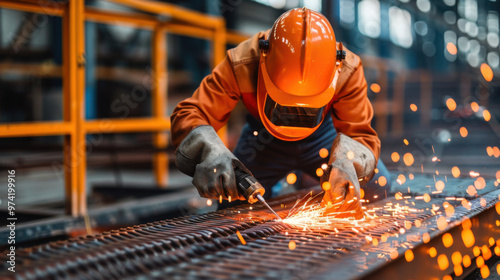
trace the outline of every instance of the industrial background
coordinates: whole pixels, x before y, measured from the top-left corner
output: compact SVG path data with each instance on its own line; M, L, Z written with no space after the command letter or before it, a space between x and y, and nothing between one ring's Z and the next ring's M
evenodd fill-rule
M496 0L181 0L166 1L112 0L0 0L0 172L0 238L2 276L46 279L60 278L111 279L127 276L164 279L166 275L188 278L332 279L356 279L465 279L500 278L500 213L498 185L500 181L500 2ZM339 225L334 229L302 229L272 221L264 208L243 206L216 212L218 202L200 198L189 177L176 170L170 136L170 115L178 102L192 95L203 78L224 58L227 49L272 26L276 18L288 9L304 6L322 13L330 20L338 40L361 57L375 114L372 124L382 141L381 159L394 175L392 187L386 189L386 200L367 206L382 219L377 223ZM294 192L297 185L310 183L311 179L299 176L298 180L281 180L283 195L269 203L284 212L308 192ZM218 133L230 150L236 145L247 111L239 103L226 126ZM8 272L10 224L10 218L15 215L16 275ZM15 170L15 193L9 192L8 175Z

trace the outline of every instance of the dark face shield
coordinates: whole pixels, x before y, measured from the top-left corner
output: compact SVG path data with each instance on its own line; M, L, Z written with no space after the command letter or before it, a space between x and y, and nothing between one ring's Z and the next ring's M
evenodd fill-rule
M267 94L265 103L264 112L269 121L273 124L277 126L298 127L309 128L313 128L317 126L321 123L323 116L323 112L326 106L319 108L314 108L295 106L283 106L277 103Z

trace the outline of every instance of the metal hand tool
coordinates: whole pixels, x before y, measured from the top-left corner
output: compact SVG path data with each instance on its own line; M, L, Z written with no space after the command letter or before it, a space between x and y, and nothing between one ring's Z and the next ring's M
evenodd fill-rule
M236 180L239 192L243 195L248 202L252 204L259 201L263 204L280 220L283 219L270 207L262 196L265 192L265 190L261 184L257 181L255 177L237 167L236 166L235 171Z

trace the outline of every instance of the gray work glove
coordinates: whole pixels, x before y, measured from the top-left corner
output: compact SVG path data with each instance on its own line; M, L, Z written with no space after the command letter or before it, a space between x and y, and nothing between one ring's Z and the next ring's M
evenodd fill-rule
M238 191L234 172L234 168L237 167L251 174L248 170L233 154L223 143L215 131L212 126L199 126L192 130L181 143L176 151L176 165L181 172L193 177L192 182L198 190L200 196L208 198L217 199L221 196L227 201L230 195L232 201L245 199Z
M373 176L376 165L375 155L364 145L341 133L339 133L332 146L328 167L320 181L322 187L324 182L330 182L330 188L326 190L322 201L322 205L327 207L326 213L340 213L335 217L354 217L360 220L364 215L361 207L360 194L360 183L365 185Z

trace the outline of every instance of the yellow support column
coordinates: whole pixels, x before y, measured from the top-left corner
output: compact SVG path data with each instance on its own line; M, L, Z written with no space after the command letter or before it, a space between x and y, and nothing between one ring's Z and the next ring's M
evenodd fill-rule
M213 69L224 59L226 50L226 32L225 21L221 18L216 29L215 28L212 44L213 58L212 56ZM224 125L221 129L219 129L217 133L226 146L228 145L227 126L228 125Z
M73 0L75 6L76 14L76 53L77 67L76 71L77 87L77 105L76 109L77 113L76 117L77 127L76 133L77 139L77 156L78 180L77 185L78 195L78 215L87 215L87 199L86 176L87 161L86 148L86 136L84 127L85 119L85 68L86 64L85 47L85 0Z
M76 215L78 211L77 197L76 196L77 192L74 188L77 184L77 176L75 171L72 167L76 165L76 140L75 133L76 129L75 116L76 99L76 83L74 77L69 73L76 72L76 61L69 59L75 56L76 49L73 46L75 43L73 32L69 32L74 24L74 20L70 20L70 4L67 4L64 15L62 19L63 43L63 54L62 58L63 68L62 76L63 86L63 120L71 124L71 129L69 134L64 136L63 161L64 169L66 214Z
M154 29L152 41L152 76L152 93L153 117L159 121L166 117L167 97L167 73L166 62L167 58L166 41L166 36L164 28L158 26ZM153 164L155 177L158 185L164 187L168 180L168 154L164 151L157 151L154 153ZM153 133L153 144L156 149L165 149L167 146L167 135L164 130ZM169 128L165 127L165 131Z
M86 213L86 198L85 175L86 162L85 145L85 136L83 130L83 109L84 105L83 101L84 69L85 64L84 55L84 19L83 15L84 7L84 0L73 0L66 4L63 21L63 117L65 121L70 123L71 127L70 133L64 137L64 164L66 207L66 213L74 216L78 216Z

